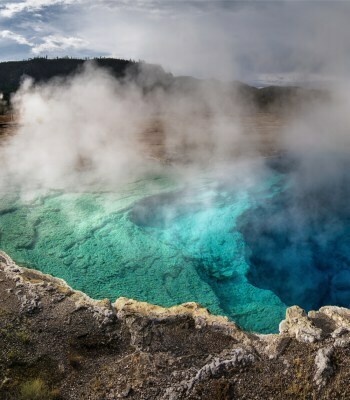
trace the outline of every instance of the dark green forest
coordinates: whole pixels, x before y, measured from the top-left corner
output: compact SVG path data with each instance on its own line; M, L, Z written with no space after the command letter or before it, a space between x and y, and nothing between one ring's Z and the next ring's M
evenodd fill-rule
M67 77L80 71L86 62L93 63L100 67L107 68L114 77L119 78L123 78L128 70L131 74L139 69L141 63L129 60L108 58L84 59L68 58L68 57L63 58L50 59L46 58L36 58L20 61L16 61L0 62L0 92L3 93L5 99L8 100L11 94L15 92L19 87L24 76L28 76L34 79L35 82L44 82L57 77Z
M261 109L280 108L326 96L324 92L317 90L305 89L291 86L287 87L271 86L259 89L237 81L229 82L222 82L215 80L202 80L189 76L174 77L171 73L166 73L161 66L138 61L110 58L79 59L66 57L62 58L49 59L45 57L41 57L20 61L14 61L0 62L0 92L3 96L0 100L0 114L9 109L11 96L19 87L25 77L30 77L36 82L46 82L56 78L66 78L80 72L86 63L92 63L96 66L108 70L111 75L122 82L126 78L133 81L146 91L152 90L156 87L161 87L165 90L173 90L184 95L195 92L202 85L206 85L212 90L223 95L232 94L240 99L240 101Z

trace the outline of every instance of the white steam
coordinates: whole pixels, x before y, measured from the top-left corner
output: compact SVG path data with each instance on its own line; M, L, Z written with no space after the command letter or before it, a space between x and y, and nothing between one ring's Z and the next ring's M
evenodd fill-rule
M13 105L19 118L19 129L0 150L2 183L14 183L23 188L67 188L82 189L89 184L99 188L116 188L122 183L166 161L206 165L214 164L241 154L252 148L240 125L240 108L232 90L214 90L217 84L204 82L196 84L195 90L187 80L180 80L170 88L164 87L148 91L137 85L130 79L119 82L105 71L89 65L80 73L73 77L44 84L35 84L27 78L13 99ZM150 79L146 75L143 80Z
M160 167L169 162L176 165L188 177L204 167L208 169L220 166L228 171L233 167L241 168L242 158L253 166L249 171L261 172L261 156L259 147L264 137L259 137L252 126L245 126L246 111L256 112L252 107L244 106L234 85L210 81L199 81L185 77L172 79L170 84L152 85L152 90L134 82L152 82L152 71L145 69L138 80L128 79L119 82L106 71L91 64L73 77L55 80L45 84L35 84L29 80L25 81L12 100L19 119L19 130L0 148L1 184L13 184L25 189L47 188L54 189L61 188L79 190L90 188L98 190L118 189L121 184L141 176L151 169ZM278 150L281 143L284 150L298 158L301 186L315 184L326 185L328 180L344 173L344 163L338 159L346 157L350 148L349 121L350 94L345 86L334 92L333 97L323 101L314 101L297 113L289 113L289 120L281 137L273 137L271 146Z
M22 184L35 185L54 188L94 182L118 182L138 169L142 161L142 156L136 138L144 123L143 118L147 114L146 103L142 101L140 91L130 85L124 87L102 70L97 71L91 67L74 78L43 85L34 85L30 80L26 80L13 99L14 106L19 116L19 130L2 152L4 167L1 171L8 173L11 178Z

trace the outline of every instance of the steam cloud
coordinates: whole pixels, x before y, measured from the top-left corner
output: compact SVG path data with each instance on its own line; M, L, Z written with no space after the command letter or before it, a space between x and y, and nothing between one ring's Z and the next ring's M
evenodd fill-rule
M136 140L137 132L142 129L143 119L146 114L146 103L142 101L140 92L129 84L127 90L102 70L96 71L91 67L74 78L63 81L59 80L46 85L35 85L29 79L25 81L13 100L14 107L19 116L19 129L2 151L2 174L6 173L9 178L22 185L57 188L92 182L99 180L116 182L139 167L142 159Z
M286 191L257 209L245 220L244 231L253 255L251 261L254 266L250 273L250 278L257 286L272 290L288 305L297 304L307 309L317 309L326 304L335 304L348 307L350 302L349 265L350 261L349 244L349 232L350 210L349 204L350 188L349 166L350 134L349 113L350 99L347 82L341 86L333 87L332 94L328 100L306 107L289 121L283 132L280 143L286 152L282 160L287 163Z
M254 127L244 127L244 113L241 99L232 87L212 81L203 81L194 85L190 79L180 78L167 90L161 86L152 90L145 90L137 83L158 80L146 69L136 82L127 78L122 82L117 81L106 71L91 64L74 77L56 80L46 84L34 84L30 79L26 79L13 99L13 104L19 119L18 132L2 145L0 153L1 171L1 182L5 184L14 183L23 188L83 188L92 185L101 188L114 187L143 173L150 168L157 168L161 165L160 161L179 161L186 175L197 167L234 164L242 157L258 171L262 168ZM297 114L291 113L281 136L275 138L276 144L298 159L299 183L294 186L305 192L316 185L320 187L336 182L344 175L344 166L350 144L348 113L350 98L346 86L333 90L333 97L326 102L314 102ZM250 113L254 112L253 108L248 108Z
M213 90L217 83L203 81L195 87L184 78L168 90L161 87L150 91L144 90L140 84L158 78L150 76L151 72L146 70L140 76L137 83L127 78L122 82L117 81L106 71L90 64L74 77L56 80L46 84L35 84L29 79L25 80L12 102L19 121L18 131L1 147L1 181L18 185L22 188L67 188L82 189L92 185L96 188L116 187L151 168L158 168L165 161L181 160L182 164L190 162L193 168L197 164L216 164L236 155L246 153L253 149L250 143L250 137L244 135L241 125L241 108L233 90Z

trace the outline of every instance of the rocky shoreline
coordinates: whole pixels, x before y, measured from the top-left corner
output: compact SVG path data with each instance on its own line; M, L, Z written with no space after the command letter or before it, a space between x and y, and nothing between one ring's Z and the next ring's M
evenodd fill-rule
M114 304L107 300L95 301L82 292L73 290L63 280L18 266L4 253L0 251L0 341L0 399L116 399L120 398L141 399L350 399L350 309L328 306L308 313L296 306L289 308L280 326L280 334L262 335L244 331L225 317L214 316L196 303L186 303L175 307L165 308L120 297Z

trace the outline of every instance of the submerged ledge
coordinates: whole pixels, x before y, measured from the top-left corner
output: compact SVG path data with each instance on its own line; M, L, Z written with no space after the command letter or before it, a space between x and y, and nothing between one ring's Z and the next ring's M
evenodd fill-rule
M148 398L161 399L202 398L204 392L208 398L270 398L278 399L293 398L350 398L350 389L346 383L350 378L350 309L329 306L307 313L298 306L288 307L285 320L281 321L278 334L257 334L245 331L226 317L212 315L208 310L193 302L166 308L121 297L112 303L108 300L93 300L83 292L72 289L64 280L16 265L6 253L0 251L0 294L2 298L0 314L0 337L3 350L0 361L5 367L0 372L0 398L5 392L8 399L23 397L25 385L40 381L43 398L80 399Z

